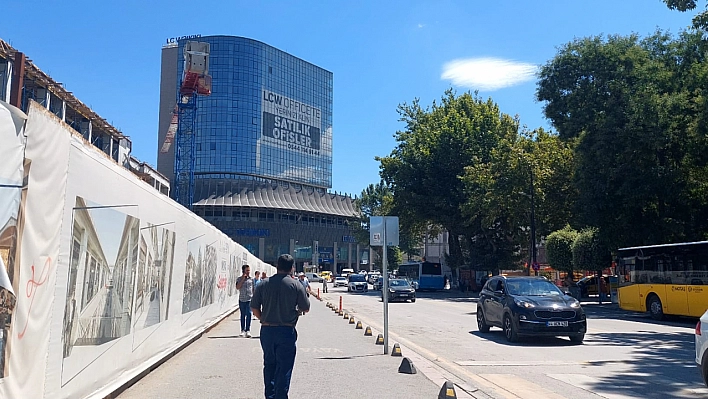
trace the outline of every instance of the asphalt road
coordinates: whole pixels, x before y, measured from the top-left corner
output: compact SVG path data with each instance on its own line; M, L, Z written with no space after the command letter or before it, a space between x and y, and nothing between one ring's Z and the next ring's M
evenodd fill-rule
M612 306L584 305L588 318L588 332L582 345L573 344L566 338L526 338L515 344L507 343L500 328L494 328L487 334L478 333L476 325L476 299L448 291L439 293L419 293L416 303L390 303L389 308L389 345L398 342L455 376L458 383L479 388L491 397L508 398L572 398L576 399L673 398L708 398L708 390L703 384L694 362L694 320L680 319L657 323L645 315L619 310ZM347 293L346 288L331 288L324 296L325 301L338 302L342 296L343 307L355 316L379 330L383 329L383 305L378 291L370 291L365 294Z

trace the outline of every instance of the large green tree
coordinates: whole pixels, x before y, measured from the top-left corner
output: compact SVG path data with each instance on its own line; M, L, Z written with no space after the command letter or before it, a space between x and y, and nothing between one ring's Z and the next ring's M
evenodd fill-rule
M555 231L548 235L546 242L546 252L549 264L556 270L567 272L572 276L573 270L575 269L573 261L573 246L578 236L578 232L572 229L569 225L562 229Z
M431 107L423 108L417 99L410 104L400 104L398 111L405 128L395 134L397 145L388 157L376 158L381 162L380 175L393 189L395 208L404 209L417 220L430 226L445 228L450 234L448 264L453 268L468 263L470 243L474 242L479 229L462 215L462 206L467 200L463 178L466 167L490 161L494 150L501 140L513 141L518 133L519 123L517 119L501 112L492 99L484 100L471 92L458 96L451 90L447 90L439 103L434 101Z
M663 0L667 5L670 9L679 11L684 12L696 9L698 3L694 0ZM693 19L692 22L694 28L702 30L708 30L708 11L703 11L696 14Z
M705 49L699 33L683 33L676 39L659 31L643 40L636 35L597 37L577 39L561 47L556 56L541 68L536 98L544 103L544 112L558 132L560 139L575 142L574 186L579 192L576 211L580 224L598 227L598 239L611 248L633 245L700 239L708 229L706 210L706 119L708 107L704 95L708 74L705 59Z

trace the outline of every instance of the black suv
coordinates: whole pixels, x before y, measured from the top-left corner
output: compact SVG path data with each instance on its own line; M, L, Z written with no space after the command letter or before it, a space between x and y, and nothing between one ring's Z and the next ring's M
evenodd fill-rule
M486 283L481 292L477 306L477 322L479 331L483 333L488 332L491 326L503 328L507 341L512 342L517 341L519 336L568 336L572 342L582 343L587 328L586 316L578 301L567 293L563 292L551 282L542 277L514 277L494 276Z

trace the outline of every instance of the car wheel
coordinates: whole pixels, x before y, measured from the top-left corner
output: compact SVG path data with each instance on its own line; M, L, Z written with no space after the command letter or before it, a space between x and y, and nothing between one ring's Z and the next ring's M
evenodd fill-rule
M571 342L576 343L582 343L584 339L584 334L579 334L575 335L570 335L569 337Z
M415 297L414 299L413 297L411 300L411 303L415 303L416 301Z
M490 328L490 327L486 322L483 311L482 311L481 307L478 307L477 310L476 314L477 320L478 330L483 333L489 332Z
M504 318L503 328L507 341L512 343L518 341L518 334L516 328L512 319L510 315L506 314Z
M701 368L701 372L703 379L704 383L708 386L708 351L705 351L702 357Z
M647 307L649 311L652 318L656 320L663 320L664 316L663 307L661 301L657 295L653 294L648 298Z

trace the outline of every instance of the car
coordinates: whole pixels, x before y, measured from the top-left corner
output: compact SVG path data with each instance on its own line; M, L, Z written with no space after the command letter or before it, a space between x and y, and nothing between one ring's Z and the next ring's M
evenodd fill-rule
M708 313L708 309L701 317L697 323L695 329L695 359L704 383L708 386Z
M329 271L324 271L320 273L320 277L327 280L327 281L331 281L332 275L333 274Z
M306 278L311 282L322 282L323 280L323 278L319 276L315 273L307 272L309 273L305 273Z
M568 336L573 343L582 343L587 329L586 315L579 302L568 293L564 293L554 284L544 277L515 277L493 276L487 282L480 293L476 314L479 333L487 333L491 327L498 327L503 329L507 341L516 342L522 336Z
M368 292L368 284L366 280L364 275L360 274L349 274L348 279L347 292Z
M382 300L384 295L387 295L389 301L394 301L398 299L405 301L409 300L412 302L416 302L416 296L415 289L411 286L407 280L401 279L391 279L389 281L388 292L386 293L382 292Z
M378 278L375 283L372 284L374 290L381 290L383 285L383 277L378 277Z
M347 286L347 280L345 277L341 276L336 276L334 282L334 287Z
M580 279L576 284L580 289L580 294L583 298L598 294L597 280L596 276L587 276ZM608 287L610 287L609 276L603 276L605 291L605 295L609 294Z
M377 280L380 276L380 273L376 272L373 272L368 275L367 279L370 284L374 285Z

